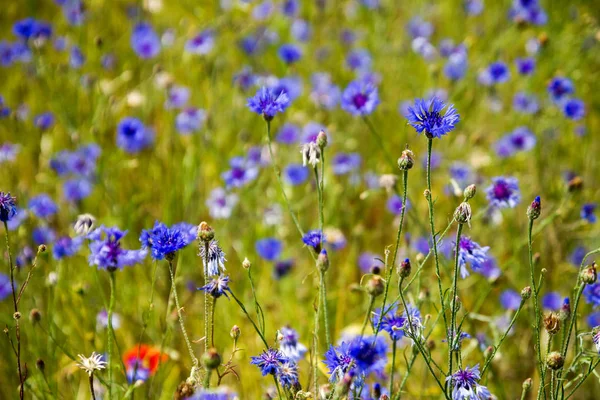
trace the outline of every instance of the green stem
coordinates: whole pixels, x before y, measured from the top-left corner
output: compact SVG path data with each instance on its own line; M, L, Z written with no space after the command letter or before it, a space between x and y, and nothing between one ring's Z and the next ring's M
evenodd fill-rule
M543 364L541 352L540 333L540 312L538 298L538 292L535 280L533 258L532 239L533 219L530 219L528 226L528 245L529 257L530 277L532 289L535 318L534 322L535 344L537 350L538 368L540 376L540 389L538 392L538 399L540 398L545 378L544 364ZM545 400L546 395L544 390L543 396Z
M399 400L401 397L402 390L406 383L417 356L417 352L413 352L413 353L407 367L406 373L404 375L399 388L396 396L393 400Z
M209 318L210 314L209 309L209 294L205 289L204 294L204 330L205 352L209 351L208 350L209 330ZM208 241L204 241L205 249L205 256L207 259L203 261L204 276L204 280L205 286L209 284L208 262L208 258L210 242Z
M330 333L328 312L327 303L326 279L326 272L321 271L320 282L320 288L321 294L320 292L321 301L323 309L324 326L325 332L327 349L331 346L331 338Z
M600 363L600 359L599 359L593 364L591 364L587 372L582 378L576 385L570 393L566 396L566 400L568 400L584 382Z
M364 335L366 328L368 322L369 322L375 299L375 296L370 295L370 299L369 304L365 318L362 326L361 333L361 340Z
M282 396L280 386L278 381L275 375L272 375L277 389L278 395L279 400L283 399L282 398Z
M325 153L323 147L321 147L321 175L320 179L316 166L314 169L318 198L318 203L319 221L321 236L321 243L323 243L324 215L323 207L324 209L323 191L324 169L324 157ZM327 349L331 344L331 340L329 327L326 291L326 271L320 271L320 291L321 305L323 309L324 325Z
M113 374L112 343L112 339L114 332L112 321L114 307L115 301L116 285L115 270L109 270L110 286L110 296L109 307L107 316L108 320L108 350L108 384L108 399L111 400L112 398Z
M396 167L396 164L391 156L388 151L385 145L381 136L377 131L368 118L364 115L363 119L373 136L375 137L378 144L385 156L386 160L389 164L393 171Z
M319 319L321 304L321 291L319 291L319 295L317 301L317 305L315 309L314 322L313 340L312 347L312 358L313 356L312 364L313 380L315 393L319 392L318 391L318 355L317 357L318 349L318 339L319 323Z
M264 334L265 329L265 325L264 314L262 309L258 301L255 288L252 277L251 272L252 267L248 268L248 277L251 285L251 289L253 296L254 304L258 322L260 328L263 334Z
M205 388L209 388L210 386L210 380L212 372L212 369L208 368L204 378L204 382L203 387Z
M172 264L172 260L168 260L169 269L171 281L172 293L175 300L176 307L179 321L180 325L187 347L189 353L192 361L193 367L197 368L199 364L198 359L195 357L194 352L185 327L177 292L176 289L175 278ZM208 343L208 337L205 338L206 343Z
M391 396L393 392L393 388L395 369L396 356L397 344L397 340L393 340L392 345L392 362L390 375L389 392Z
M455 261L454 269L453 282L453 292L451 316L451 326L450 330L447 334L448 336L447 338L449 346L448 355L448 374L451 375L452 373L453 362L452 351L455 344L455 338L459 333L455 331L456 327L456 317L457 309L456 305L457 301L457 286L459 265L458 264L460 245L460 240L463 224L459 223L458 226L456 236Z
M245 307L241 301L237 298L233 292L234 291L230 291L231 296L232 296L241 309L248 319L252 324L255 330L256 331L263 342L266 348L268 349L269 347L268 343L264 336L264 335L248 313Z

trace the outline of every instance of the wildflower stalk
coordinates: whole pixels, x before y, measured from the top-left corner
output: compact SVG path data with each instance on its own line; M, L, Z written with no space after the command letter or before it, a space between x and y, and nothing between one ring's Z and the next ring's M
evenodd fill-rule
M486 361L481 371L480 377L483 377L487 369L490 365L498 350L508 335L513 326L517 319L525 303L526 299L522 298L520 303L511 320L508 327L500 339L497 345L495 345L491 354Z
M363 120L368 127L373 136L375 137L378 144L384 154L385 157L387 162L389 163L392 168L395 168L395 163L393 159L389 153L385 145L381 136L377 131L370 120L369 120L367 116L363 116Z
M327 348L329 348L331 344L331 338L330 334L328 313L327 306L327 300L326 295L327 297L326 284L326 272L322 271L320 273L320 294L323 311L324 327L325 331L326 343Z
M366 328L368 322L369 322L375 299L375 296L371 295L370 298L369 304L365 318L362 326L361 333L361 340L364 335Z
M107 316L108 320L107 324L108 326L108 341L107 345L108 357L108 399L112 400L113 372L112 342L114 334L114 330L112 320L115 301L116 285L115 270L111 268L108 269L109 273L110 283L110 296L108 312Z
M394 251L391 264L387 270L386 283L383 298L381 311L385 310L388 295L389 287L392 279L392 273L396 265L396 261L402 232L406 206L407 194L407 190L408 170L403 170L403 189L402 206L399 226L397 231L396 242L394 247ZM380 330L383 318L380 318L376 327L375 332L375 341Z
M263 310L258 301L255 288L252 277L251 273L252 267L248 268L247 267L249 282L250 280L251 289L253 296L254 304L259 326L263 334L264 334L265 328L265 323Z
M594 371L596 367L600 364L600 359L598 359L594 364L590 363L590 364L586 373L580 380L573 389L565 398L567 400L571 397L584 382Z
M168 261L169 269L171 281L172 293L175 300L176 307L179 321L180 325L187 347L189 353L192 361L193 366L192 371L192 375L198 367L199 363L197 358L195 357L194 352L185 327L177 292L176 289L175 278L173 270L173 259L169 256ZM209 339L208 337L205 337L205 342L208 343ZM206 321L206 326L208 326L208 321Z
M275 375L272 375L275 383L275 385L277 389L278 394L278 398L281 400L282 398L282 396L280 386L278 381Z
M204 332L205 348L205 352L209 351L208 350L209 320L210 313L209 308L209 295L207 291L204 291ZM209 280L208 265L208 260L204 260L203 264L204 270L204 282L205 286L208 285ZM205 251L206 257L208 257L209 251L210 241L204 241Z
M20 400L24 400L24 384L26 376L22 370L21 361L21 351L20 320L20 315L18 309L18 302L15 288L14 275L15 266L14 268L12 258L10 247L10 240L8 227L6 221L3 221L5 232L6 246L9 262L10 278L12 297L13 301L15 325L16 349L13 347L17 360L17 367L19 378L19 396Z
M317 393L318 391L318 355L317 357L318 349L318 340L319 322L319 318L321 303L321 292L319 292L317 303L315 308L314 321L314 327L312 349L312 364L313 376L314 392Z
M92 400L96 400L96 398L94 388L94 379L93 374L90 374L89 377L90 392L91 394Z
M407 381L411 371L412 367L413 366L417 356L417 352L413 352L407 366L407 369L404 375L399 388L398 391L397 396L393 399L396 400L400 399L403 388L405 385Z
M269 347L268 343L263 334L252 318L249 314L242 302L236 297L234 293L230 290L229 292L232 296L241 309L248 319L252 324L255 330L256 331L263 342L266 348L270 348Z
M316 166L314 168L318 198L318 203L319 221L321 236L320 242L324 243L323 237L324 223L324 202L323 197L324 165L325 161L324 156L325 155L324 146L321 146L321 158L320 162L321 166L320 177ZM320 270L320 295L323 311L324 325L327 348L331 345L331 340L329 326L327 301L326 292L326 271Z
M390 376L389 390L390 396L393 392L393 387L395 370L396 356L397 344L397 340L393 340L392 345L392 362Z

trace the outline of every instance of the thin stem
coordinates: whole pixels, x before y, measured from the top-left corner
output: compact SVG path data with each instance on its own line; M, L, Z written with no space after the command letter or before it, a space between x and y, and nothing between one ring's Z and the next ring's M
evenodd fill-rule
M116 285L115 271L112 269L109 270L110 286L110 294L109 307L107 316L108 320L108 346L107 344L108 350L108 399L111 400L113 391L112 392L113 382L113 368L112 345L112 341L114 333L113 325L112 321L115 301Z
M89 377L90 391L92 399L92 400L96 400L96 398L94 388L94 380L93 375L92 373Z
M264 314L262 309L258 301L254 284L251 273L252 267L248 268L248 276L250 283L254 301L255 311L257 315L257 318L259 326L263 334L264 334L265 329L265 325Z
M538 400L541 394L540 392L543 387L543 383L545 376L544 366L542 360L540 338L540 312L538 300L538 292L535 280L533 258L532 239L533 219L530 219L528 226L528 245L529 257L530 277L532 289L535 318L534 323L535 341L535 345L537 349L538 368L540 376L540 389L538 392ZM543 395L546 399L545 389Z
M321 146L321 178L315 165L314 169L318 198L318 203L319 223L321 235L321 243L323 243L324 215L323 207L324 209L323 191L324 169L324 148ZM324 325L327 349L331 344L331 340L329 328L328 313L326 293L326 271L321 270L320 272L319 291L320 289L321 306L323 310Z
M397 344L397 340L393 340L392 345L392 362L390 375L389 392L391 396L393 392L393 388L395 369L396 356Z
M373 136L375 137L378 144L385 156L386 160L393 170L396 168L396 164L391 156L388 151L385 145L381 136L372 124L368 117L364 116L363 119Z
M282 398L282 396L280 386L278 381L275 375L272 375L277 389L278 394L278 398L281 400Z
M551 400L554 400L555 398L554 392L555 378L555 370L552 370L551 373L551 381L550 390Z
M568 400L584 382L600 363L600 359L598 359L594 364L590 365L590 366L587 372L576 385L571 392L567 395L565 399Z
M318 391L318 355L317 357L318 349L318 342L319 320L320 310L322 301L321 298L321 290L319 293L315 310L314 319L313 344L312 342L312 363L313 381L315 393L319 392Z
M214 339L214 325L215 317L214 319L215 314L216 304L217 299L215 296L213 299L211 313L211 347L215 348Z
M198 367L199 363L197 358L195 357L194 352L185 327L178 296L176 289L175 278L171 259L168 260L169 269L171 280L172 293L175 300L176 307L179 321L182 332L192 361L193 367ZM206 343L208 342L208 338L205 338Z
M324 325L326 340L326 345L328 349L331 345L331 338L330 333L328 312L327 303L326 278L326 272L321 271L320 282L320 288L321 294L320 294L323 310Z
M203 387L205 388L209 388L210 386L210 380L212 372L212 369L208 368L206 373L204 379Z
M370 295L370 299L369 304L365 318L362 326L361 333L361 340L364 335L367 324L369 322L375 299L375 296Z
M397 395L394 400L396 400L400 399L403 388L407 382L408 378L417 356L417 353L413 352L411 356L411 358L408 364L406 372L404 375L399 388L398 391Z
M245 307L241 301L237 298L233 292L234 291L230 291L230 293L248 319L252 324L255 330L256 331L263 342L266 348L270 348L267 341L264 336L264 335L254 321L247 311Z
M209 295L207 291L204 291L204 330L205 352L208 352L209 318L210 314L209 309ZM204 280L205 286L208 285L209 280L208 265L208 259L203 261L204 275ZM205 257L208 258L210 242L208 241L204 241L205 249Z
M460 334L456 331L456 317L457 309L456 305L457 301L457 286L459 265L459 261L460 240L463 224L459 222L456 235L455 262L454 268L453 283L451 319L451 326L450 330L447 334L448 338L447 337L449 347L448 352L448 367L449 365L448 374L451 375L452 373L453 362L452 351L455 343L455 337Z

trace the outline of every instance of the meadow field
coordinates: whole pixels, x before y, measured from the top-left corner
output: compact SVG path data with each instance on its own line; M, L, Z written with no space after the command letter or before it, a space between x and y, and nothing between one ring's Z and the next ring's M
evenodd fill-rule
M594 259L600 252L599 196L600 192L600 95L600 3L590 0L142 0L24 0L2 2L0 14L0 222L0 326L0 399L193 399L198 400L485 399L600 399L600 291Z

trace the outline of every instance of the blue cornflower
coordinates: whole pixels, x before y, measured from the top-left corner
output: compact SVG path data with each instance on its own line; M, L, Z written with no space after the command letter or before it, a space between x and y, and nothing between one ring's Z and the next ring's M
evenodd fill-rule
M361 164L362 159L359 153L337 153L332 160L332 170L335 175L344 175L349 173L359 168Z
M300 185L308 180L309 174L309 169L305 167L301 164L291 164L286 166L284 170L284 174L283 179L289 184L295 186Z
M197 391L190 397L185 398L188 400L231 400L238 399L236 393L231 391L226 388L222 386L214 389L201 389Z
M16 198L10 195L10 192L0 192L0 221L7 222L14 217L17 213L16 202Z
M202 290L209 294L216 299L223 295L228 298L227 292L230 291L229 284L229 276L221 274L213 278L204 286L197 289Z
M164 224L156 221L152 229L150 230L143 230L140 236L140 241L144 248L150 248L152 256L155 260L161 260L168 256L173 255L174 253L188 245L190 241L189 235L185 232L174 227L169 228Z
M63 192L64 198L68 201L72 203L76 203L88 197L91 193L93 189L92 185L88 179L82 178L75 178L67 180L63 184Z
M568 118L572 120L579 120L584 117L586 113L585 104L582 100L573 98L567 100L562 104L562 108L564 115Z
M348 353L353 358L358 370L366 375L367 375L371 372L375 372L386 366L386 361L387 343L380 337L374 342L374 337L358 337L350 342Z
M252 73L252 68L248 66L244 66L241 70L234 75L233 80L236 85L239 86L241 90L246 91L256 83L257 77Z
M278 52L279 58L285 63L289 65L294 63L298 61L302 58L302 51L297 45L291 44L284 44L280 46Z
M255 245L255 249L259 256L268 261L273 261L278 260L280 256L283 248L281 241L275 238L266 238L257 241Z
M304 144L316 142L316 140L320 131L326 131L326 127L319 123L313 121L309 121L302 127L301 142Z
M595 307L596 307L600 306L600 282L595 282L597 283L586 285L586 286L583 292L584 295L586 299L587 303L591 304Z
M484 8L484 5L482 0L464 0L463 5L463 7L465 11L468 15L472 15L474 16L478 15L482 13Z
M357 264L360 269L363 273L369 273L374 266L380 267L384 267L381 256L372 252L367 251L360 254L357 260Z
M72 238L68 236L62 236L56 240L53 246L53 257L58 260L63 258L72 256L78 251L81 246L83 242L84 238L80 236Z
M372 59L370 54L367 50L363 49L357 49L350 51L346 57L346 64L351 70L366 71L370 70L372 62Z
M274 92L273 90L263 86L257 92L254 97L248 98L247 106L254 112L263 116L264 119L268 121L272 120L277 113L281 113L289 106L290 102L288 95L284 91Z
M32 197L29 202L28 206L31 211L36 217L45 219L57 213L58 211L58 207L54 201L46 194L42 194Z
M16 22L13 26L13 33L20 38L25 40L34 39L49 39L52 35L52 28L50 24L42 21L37 20L30 17Z
M120 269L126 266L131 266L142 262L147 254L147 250L126 250L121 247L121 240L127 232L119 230L117 227L107 228L102 226L90 233L88 237L91 241L89 245L90 250L89 265L95 265L101 269L113 270Z
M312 247L316 253L320 252L322 245L326 240L324 235L320 229L314 229L316 230L311 230L305 233L302 239L305 245Z
M226 219L230 217L234 208L237 204L239 200L239 196L234 193L229 193L223 188L216 188L211 191L205 203L208 208L210 216L215 219Z
M50 128L54 125L55 121L54 113L50 112L45 112L41 114L40 114L35 117L34 118L34 125L37 127L42 130L46 130Z
M572 82L570 79L562 77L555 77L549 82L547 89L553 101L558 102L562 100L574 92L574 87Z
M23 222L28 218L28 214L26 210L19 208L17 208L16 214L8 221L7 222L7 226L10 231L13 231L20 227ZM0 220L1 222L1 217Z
M0 301L1 301L8 297L12 292L12 288L10 279L8 275L1 273L0 274Z
M262 352L259 356L252 356L250 363L259 367L263 376L270 374L275 376L279 372L282 364L288 362L288 359L277 349L270 348Z
M526 22L535 25L544 25L547 21L547 15L540 5L538 0L514 0L508 16L515 22L520 23Z
M32 237L33 241L36 245L45 244L49 244L54 243L56 237L56 233L50 228L45 226L41 226L36 228L32 230Z
M468 164L461 162L454 162L449 166L449 171L450 175L456 182L461 189L462 190L474 181L474 175L472 167Z
M134 28L130 39L131 46L136 54L143 59L150 59L155 57L159 54L161 47L160 38L149 23L139 23Z
M11 65L15 59L14 49L11 43L4 40L0 40L0 66L7 67ZM0 110L2 112L0 115L4 117L7 112L10 113L10 108L1 105Z
M300 1L298 0L284 0L282 6L281 5L281 10L283 14L289 17L295 17L298 13L300 9Z
M529 151L536 145L536 137L527 127L518 127L512 132L503 137L495 144L496 152L500 157L508 157L519 151Z
M502 307L508 310L515 310L519 307L521 300L521 294L516 291L512 289L504 290L500 296L500 303Z
M190 89L184 86L171 86L168 91L167 97L167 101L165 103L165 109L179 109L185 107L190 97Z
M277 378L284 388L289 388L298 384L298 369L297 364L291 361L288 361L281 364L277 373Z
M542 308L548 310L556 311L562 307L563 301L563 297L560 293L556 292L549 292L542 297L541 302Z
M468 366L464 369L460 369L456 372L446 378L446 382L450 382L453 388L452 393L452 400L487 400L491 398L491 395L488 388L479 384L480 376L479 366L478 364L470 368Z
M290 272L294 265L294 260L292 259L287 259L285 260L279 260L275 262L273 272L275 279L279 280L285 276Z
M514 95L513 100L513 107L515 111L520 112L526 114L536 114L539 110L539 104L537 98L533 95L529 95L523 92L519 92Z
M387 200L386 205L387 210L391 213L395 215L400 215L402 211L403 207L402 199L399 195L394 194ZM406 209L410 208L410 204L408 200L406 202Z
M341 108L355 116L365 116L373 113L380 102L377 87L370 83L365 82L361 80L355 80L348 85L343 91L341 99Z
M280 329L278 333L278 337L280 348L281 353L291 361L295 363L303 359L307 351L306 346L298 342L299 336L297 331L288 326L287 326Z
M202 127L207 118L206 111L201 109L191 108L187 108L182 111L176 116L175 123L176 128L179 134L186 135L199 131Z
M325 354L325 360L322 361L328 368L330 376L330 382L334 382L343 378L344 374L350 371L354 366L354 360L349 352L349 343L343 342L338 346L333 346L332 344Z
M86 59L85 56L81 50L78 46L72 46L70 51L69 60L69 64L72 68L77 69L81 68L85 63Z
M147 128L139 119L131 117L126 117L120 121L117 127L117 146L129 153L136 153L151 145L154 139L154 135L151 129Z
M279 130L276 136L276 141L285 144L294 144L298 142L300 133L300 129L297 125L290 123L285 123Z
M465 332L460 331L460 329L457 334L456 331L452 332L449 328L447 332L447 333L453 343L452 348L453 351L459 351L462 345L462 342L466 339L471 339L472 337L471 335ZM443 338L442 342L447 342L447 340Z
M203 266L210 276L219 275L219 269L225 272L225 260L226 262L225 254L219 245L217 240L214 239L209 242L207 251L207 246L203 243L200 244L200 256L203 261Z
M185 51L192 54L201 55L205 55L211 52L214 46L215 41L214 32L210 28L199 33L191 39L186 42L185 47Z
M590 223L594 223L598 220L595 214L596 207L597 209L597 204L595 203L587 203L582 206L580 216L581 214L581 218L586 220Z
M278 93L287 95L290 103L300 96L302 93L302 79L296 76L288 76L290 77L285 77L268 82L268 86L269 90L276 94Z
M517 67L518 72L522 75L529 75L533 73L535 69L536 63L534 58L518 58L514 61Z
M510 72L508 67L506 63L502 62L495 62L490 64L487 68L480 73L478 79L481 84L488 86L506 82L510 77Z
M492 184L486 189L487 199L491 206L498 208L513 208L520 202L521 198L517 179L513 177L496 177L492 179Z
M274 4L270 0L266 0L261 3L257 4L254 8L252 12L252 17L257 21L262 21L270 17L275 10Z
M428 100L416 99L414 105L410 106L405 116L408 120L410 125L413 126L418 133L424 132L428 138L440 138L454 129L455 124L459 122L460 118L453 105L447 105L440 99L435 96ZM443 109L446 109L444 115L441 115Z
M388 313L384 315L381 324L381 329L387 332L392 340L396 341L404 337L404 331L403 329L407 321L404 313L398 313L398 307L394 304L388 312ZM373 313L372 322L374 326L378 326L381 315L381 309L378 309Z
M459 250L458 259L462 279L470 275L465 265L470 264L472 270L477 271L482 268L483 263L487 260L489 247L487 246L483 247L466 236L461 236L459 243Z
M595 327L600 326L600 311L595 311L588 315L586 319L590 328L594 328ZM1 288L1 283L0 286Z
M492 281L496 280L501 274L501 271L497 264L496 259L488 255L488 258L483 264L479 270L475 271L489 280Z
M453 52L448 58L443 70L446 77L452 81L456 81L462 79L465 75L467 71L468 67L468 60L466 50L461 52Z
M429 38L433 33L434 29L432 24L428 21L424 21L422 17L418 16L414 16L409 22L407 28L410 35L414 38L422 37Z
M588 251L587 250L584 246L577 246L572 252L569 257L570 262L576 267L580 267L581 263L582 263L584 258Z
M224 172L221 175L225 183L228 188L235 187L242 187L255 179L258 175L259 169L248 160L243 157L240 156L230 159L230 165L231 169Z
M341 91L339 87L333 83L329 74L325 73L316 73L311 76L312 90L310 96L311 99L316 105L328 110L334 109L339 103L341 98Z
M296 40L300 42L304 42L308 41L311 37L312 33L312 29L310 23L305 20L301 19L295 19L292 23L290 30L291 36Z

